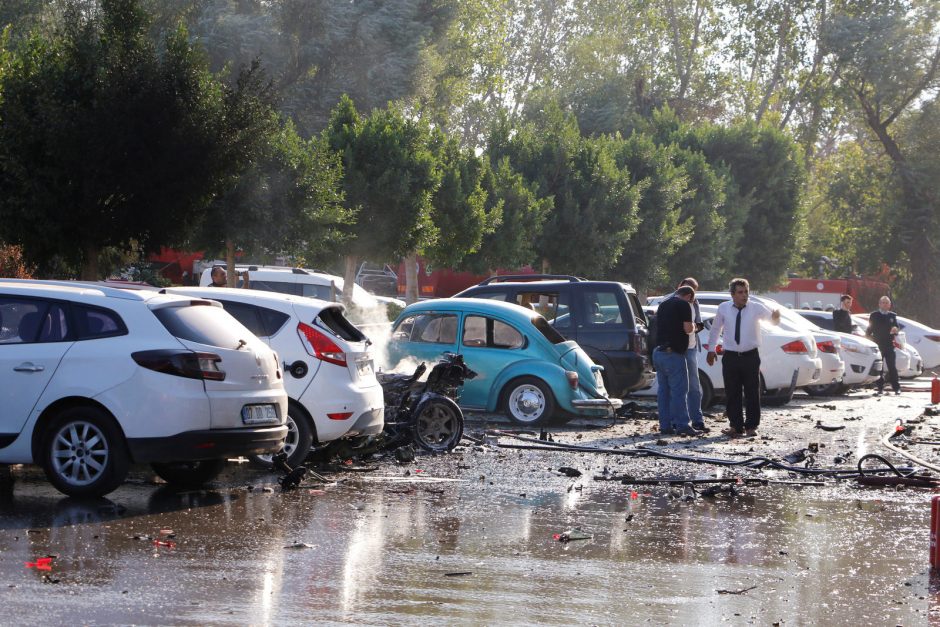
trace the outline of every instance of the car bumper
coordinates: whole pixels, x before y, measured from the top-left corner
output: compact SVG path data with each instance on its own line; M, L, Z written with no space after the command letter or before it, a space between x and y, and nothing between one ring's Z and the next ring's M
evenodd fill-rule
M622 399L616 398L611 399L576 399L571 402L572 406L578 409L597 408L604 408L619 409L623 404Z
M327 394L323 394L325 387L314 382L299 400L313 418L315 424L317 441L322 444L345 437L376 435L384 430L384 399L381 386L377 384L366 388L360 388L350 383L330 389ZM346 414L350 414L348 418L338 420L329 418L329 414Z
M132 458L136 463L193 461L212 459L222 459L238 456L274 453L281 449L287 434L287 425L276 425L250 428L200 430L183 432L175 435L151 438L128 438L127 443Z

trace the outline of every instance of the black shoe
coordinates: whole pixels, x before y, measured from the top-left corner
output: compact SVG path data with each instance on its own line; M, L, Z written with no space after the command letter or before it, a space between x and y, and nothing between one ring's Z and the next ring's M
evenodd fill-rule
M874 394L874 396L880 396L884 393L880 390L876 390Z
M704 424L698 425L694 424L693 423L692 428L703 433L707 433L711 430Z
M662 429L659 431L660 435L673 435L677 432L676 431L672 429L666 429L664 430Z
M898 396L902 393L901 392L900 390L895 390L895 395Z
M676 430L676 434L682 436L688 436L692 437L701 435L702 432L691 427L687 427L685 428Z

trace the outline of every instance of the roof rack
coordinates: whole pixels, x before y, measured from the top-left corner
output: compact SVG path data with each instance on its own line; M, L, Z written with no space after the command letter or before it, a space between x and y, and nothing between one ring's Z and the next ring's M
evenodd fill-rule
M103 281L61 280L2 278L0 282L28 285L63 287L97 290L101 292L104 296L129 300L142 300L141 296L134 292L146 291L153 292L158 289L153 286L146 286L137 284L117 285L113 282Z
M582 278L569 275L551 274L525 274L521 275L497 275L484 280L477 285L488 285L492 283L502 282L517 281L556 280L566 280L570 282L582 282L586 280Z

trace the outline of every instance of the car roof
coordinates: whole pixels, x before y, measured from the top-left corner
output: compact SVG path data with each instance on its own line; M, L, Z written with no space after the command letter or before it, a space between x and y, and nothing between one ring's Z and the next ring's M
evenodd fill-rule
M19 279L5 279L0 279L0 289L15 289L19 294L50 298L84 297L83 299L92 298L112 298L121 300L142 302L172 300L179 300L179 297L163 298L155 289L141 289L136 287L129 289L75 281Z
M526 307L512 303L501 301L473 298L461 298L453 297L420 301L407 306L398 317L417 312L443 311L464 312L475 312L501 314L520 321L533 319L541 316L536 312Z
M601 285L605 286L616 285L635 293L635 289L630 283L615 281L593 280L581 280L575 281L560 279L535 279L537 280L501 281L496 281L489 283L482 283L466 288L465 293L473 290L490 288L502 286L511 286L515 287L522 286L566 286L575 285L591 287Z

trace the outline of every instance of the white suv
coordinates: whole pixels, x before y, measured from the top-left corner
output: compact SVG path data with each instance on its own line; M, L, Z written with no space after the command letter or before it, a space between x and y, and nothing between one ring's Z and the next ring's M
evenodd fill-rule
M268 453L279 449L286 435L287 399L276 354L215 303L202 299L77 284L0 279L0 456L0 464L39 463L50 481L62 493L75 496L101 496L121 485L131 463L151 463L156 473L171 483L194 485L215 478L228 456Z
M307 297L328 301L340 301L343 295L344 281L342 277L308 269L274 266L237 265L235 269L239 272L247 271L252 289ZM382 324L387 326L389 320L386 309L387 305L394 305L403 309L405 302L398 299L373 295L357 284L353 284L352 303L353 310L349 312L351 319L358 324ZM211 266L202 272L199 284L202 288L212 285Z
M356 438L380 434L384 427L384 403L382 389L374 373L373 356L368 338L345 318L342 305L298 296L252 290L225 288L167 288L168 293L212 299L221 303L226 310L281 356L285 372L285 387L289 396L288 415L289 433L283 450L288 454L287 463L292 466L303 463L313 444L322 444L342 438ZM256 460L269 465L270 457L262 457Z

